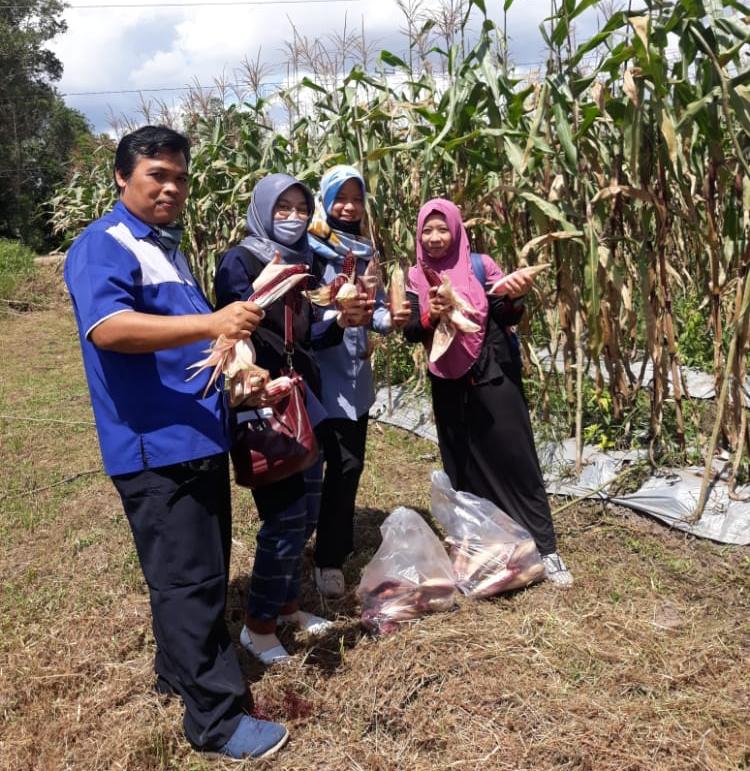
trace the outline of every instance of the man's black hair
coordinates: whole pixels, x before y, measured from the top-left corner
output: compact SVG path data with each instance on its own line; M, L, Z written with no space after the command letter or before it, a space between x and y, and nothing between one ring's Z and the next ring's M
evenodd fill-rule
M174 130L164 126L152 126L148 125L140 128L122 137L117 147L115 157L114 168L125 180L129 179L140 157L152 158L164 152L182 152L188 167L190 162L190 147L188 138Z

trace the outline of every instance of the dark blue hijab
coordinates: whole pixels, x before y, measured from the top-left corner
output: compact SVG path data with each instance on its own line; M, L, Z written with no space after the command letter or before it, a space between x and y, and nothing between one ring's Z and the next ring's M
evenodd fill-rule
M307 223L308 227L314 211L314 201L312 193L306 185L290 175L280 173L276 173L265 177L258 182L253 190L247 213L248 236L240 243L263 262L269 262L278 250L281 255L282 261L287 264L303 263L311 265L313 257L305 231L296 244L289 246L274 241L273 211L277 201L285 191L296 185L301 188L306 198L309 214Z

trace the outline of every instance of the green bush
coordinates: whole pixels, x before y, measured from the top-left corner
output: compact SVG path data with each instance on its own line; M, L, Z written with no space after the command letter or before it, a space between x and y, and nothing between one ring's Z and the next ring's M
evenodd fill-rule
M15 293L19 284L25 279L32 275L35 269L34 261L35 253L20 242L15 240L0 239L0 300L16 300Z
M677 298L674 302L675 315L679 331L678 344L681 361L683 365L700 369L706 372L714 372L714 331L710 323L710 315L707 303L702 303L701 298L696 295L686 295ZM722 345L725 353L728 349L732 329L727 325L723 331Z

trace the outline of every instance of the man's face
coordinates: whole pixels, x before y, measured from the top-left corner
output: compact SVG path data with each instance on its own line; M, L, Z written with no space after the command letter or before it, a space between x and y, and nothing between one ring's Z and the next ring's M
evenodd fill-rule
M131 175L127 180L116 170L115 175L117 183L120 188L120 199L130 212L147 224L158 225L167 225L175 221L183 208L187 197L188 183L187 165L183 153L179 152L162 152L153 157L139 157Z

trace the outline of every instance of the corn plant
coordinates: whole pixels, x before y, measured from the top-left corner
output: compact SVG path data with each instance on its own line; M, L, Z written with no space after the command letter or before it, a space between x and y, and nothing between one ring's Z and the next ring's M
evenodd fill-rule
M567 432L578 440L580 462L586 405L607 404L609 424L629 428L646 391L650 404L646 441L655 464L670 446L685 454L687 435L694 430L686 419L679 308L690 308L692 329L701 317L712 348L719 410L706 455L707 470L718 443L733 450L732 471L737 478L750 440L743 397L750 305L748 229L750 222L750 75L744 53L750 37L750 7L734 0L647 0L637 12L590 0L554 0L542 32L549 51L545 70L532 80L514 71L507 58L507 34L486 17L482 0L450 5L463 11L462 33L442 41L429 18L407 24L411 37L408 58L382 50L375 68L358 65L339 75L327 65L317 79L314 71L278 96L290 121L284 130L273 126L270 103L257 98L236 100L210 113L190 114L186 125L193 142L191 194L185 216L186 250L201 281L209 286L217 254L242 235L244 211L255 181L271 171L288 171L314 186L325 168L340 161L360 164L369 185L369 227L386 263L410 264L414 257L414 227L419 206L431 196L448 196L460 206L475 249L491 254L506 270L539 261L553 264L529 300L524 330L526 372L538 380L537 412L542 416L553 401L564 404ZM111 171L100 157L92 168L79 169L53 201L55 227L71 236L112 202ZM607 21L593 38L576 45L573 25L581 13L599 5L608 9ZM480 31L472 39L463 31L479 21ZM547 348L549 366L539 358L539 345ZM429 38L439 43L429 52L423 43Z

